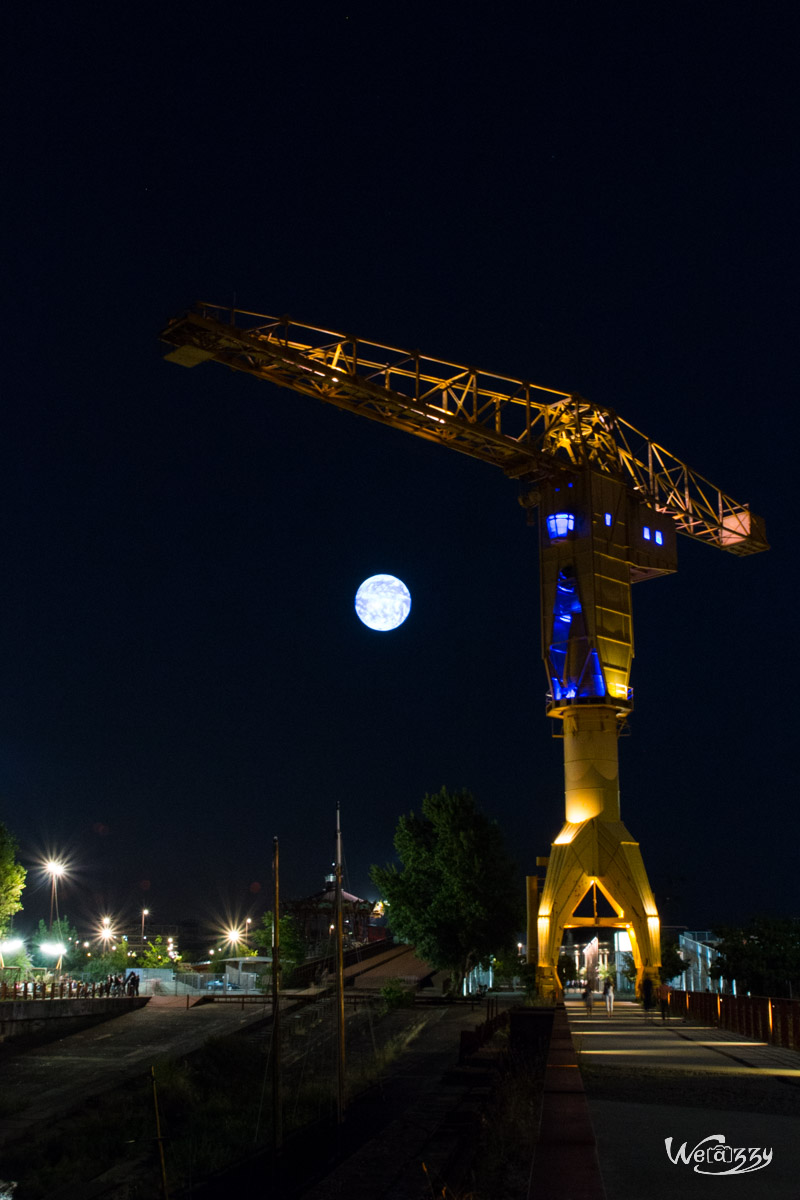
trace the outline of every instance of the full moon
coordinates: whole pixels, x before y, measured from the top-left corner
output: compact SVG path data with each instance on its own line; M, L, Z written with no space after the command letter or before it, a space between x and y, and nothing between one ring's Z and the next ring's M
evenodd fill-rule
M379 631L389 631L398 627L406 620L411 608L411 595L405 584L399 579L391 575L380 574L368 578L359 586L355 599L355 610L360 620L371 629Z

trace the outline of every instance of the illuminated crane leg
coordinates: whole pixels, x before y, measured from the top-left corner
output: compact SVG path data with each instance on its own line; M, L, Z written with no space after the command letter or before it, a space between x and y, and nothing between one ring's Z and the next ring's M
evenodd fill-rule
M637 975L637 991L648 976L656 983L660 964L659 917L638 845L619 817L616 714L613 709L589 708L571 710L564 718L565 780L567 821L552 846L537 916L538 970L540 992L560 995L562 987L557 968L564 929L583 927L623 928L629 933ZM616 916L579 916L575 914L594 885L603 895Z

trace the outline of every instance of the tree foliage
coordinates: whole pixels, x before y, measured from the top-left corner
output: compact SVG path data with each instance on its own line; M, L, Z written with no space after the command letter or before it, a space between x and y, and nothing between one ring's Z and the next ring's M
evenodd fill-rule
M637 974L637 969L633 954L628 951L623 951L618 959L619 969L621 975L625 979L632 990L635 990Z
M465 790L451 793L446 789L423 798L421 814L401 815L393 842L402 866L372 867L371 876L388 905L389 924L395 934L416 948L419 955L438 969L451 970L453 991L459 990L464 977L475 965L487 962L492 955L513 952L517 931L524 923L522 890L517 881L516 867L507 853L500 828L479 810L471 793Z
M294 969L306 960L308 947L296 920L292 915L288 914L279 918L279 937L280 971L283 986L288 986ZM254 943L262 953L272 955L272 940L273 912L268 910L263 916L261 924L255 927L251 935Z
M684 957L681 953L677 942L664 939L661 945L661 965L660 972L663 982L682 976L683 972L691 965L691 960L688 956Z
M128 975L132 964L123 942L114 950L106 950L99 954L93 953L90 957L86 957L81 966L81 974L92 980L104 979L109 975Z
M7 931L12 916L22 908L21 895L24 889L27 870L16 861L18 847L17 843L4 824L0 823L0 937Z
M172 968L175 964L169 952L172 947L159 935L153 940L148 940L145 944L143 949L137 956L137 965L146 968Z
M716 947L718 960L711 968L712 977L736 981L737 991L763 996L787 997L800 995L800 918L756 917L742 927L724 926L715 931L720 939Z

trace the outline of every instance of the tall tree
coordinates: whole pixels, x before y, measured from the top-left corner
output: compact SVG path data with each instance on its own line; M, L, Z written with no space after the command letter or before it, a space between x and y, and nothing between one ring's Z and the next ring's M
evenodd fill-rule
M800 920L793 918L753 917L744 927L720 927L715 930L720 939L716 947L718 958L711 968L712 976L736 981L737 991L763 996L788 997L800 995Z
M450 793L445 787L438 793L424 797L420 816L413 812L400 818L393 842L402 866L372 867L371 876L388 905L390 927L400 938L415 946L419 954L436 968L450 970L452 992L459 994L465 975L477 964L487 962L491 956L511 951L524 921L522 889L499 827L479 810L471 793L465 790Z
M18 847L17 843L4 824L0 823L0 936L6 932L12 916L22 908L21 895L24 888L27 870L16 861Z

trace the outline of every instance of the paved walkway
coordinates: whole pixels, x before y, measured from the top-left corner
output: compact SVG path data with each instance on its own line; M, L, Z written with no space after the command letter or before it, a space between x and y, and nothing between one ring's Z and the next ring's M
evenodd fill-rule
M568 1001L566 1006L597 1139L599 1161L608 1200L686 1200L734 1196L739 1200L800 1200L800 1053L759 1043L728 1032L673 1020L663 1024L659 1015L646 1021L638 1004L617 1002L611 1019L597 1001L590 1018L579 1001ZM744 1174L719 1176L735 1167L737 1149L751 1170ZM720 1160L732 1153L734 1161L697 1161L690 1156L698 1146L700 1158L716 1151ZM682 1151L691 1161L671 1161L664 1141L670 1138L672 1159ZM771 1155L769 1165L753 1170L753 1166ZM721 1140L703 1141L714 1135L724 1135L724 1150Z

